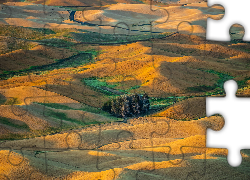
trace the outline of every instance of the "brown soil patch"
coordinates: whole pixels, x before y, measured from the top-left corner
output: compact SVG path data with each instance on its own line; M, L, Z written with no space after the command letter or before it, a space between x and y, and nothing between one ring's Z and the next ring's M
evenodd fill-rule
M0 55L0 62L1 70L8 71L16 71L25 69L29 69L32 66L39 66L51 64L56 62L55 59L61 59L69 57L73 55L73 54L74 53L67 49L62 48L58 48L52 47L48 48L44 46L40 45L35 45L37 46L29 50L17 50L10 53Z
M30 113L25 109L19 106L3 105L1 106L0 107L1 111L0 112L0 116L7 118L12 119L19 121L21 121L25 123L29 126L30 129L35 130L41 130L45 128L47 123L46 120L40 118L35 116Z
M183 119L187 120L194 119L199 119L206 116L206 98L204 97L196 97L194 98L190 98L186 100L182 100L181 102L176 103L165 110L161 112L155 114L152 116L167 117L173 119Z
M7 134L11 132L11 131L7 129L7 128L2 125L0 125L0 134Z

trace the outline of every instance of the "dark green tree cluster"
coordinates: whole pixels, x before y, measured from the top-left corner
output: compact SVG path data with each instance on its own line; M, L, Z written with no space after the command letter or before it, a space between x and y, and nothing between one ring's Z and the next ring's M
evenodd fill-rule
M117 97L105 103L103 107L103 110L108 112L117 117L121 117L125 119L125 118L135 116L139 116L145 114L149 111L150 105L148 96L146 93L143 95L136 94L122 95Z

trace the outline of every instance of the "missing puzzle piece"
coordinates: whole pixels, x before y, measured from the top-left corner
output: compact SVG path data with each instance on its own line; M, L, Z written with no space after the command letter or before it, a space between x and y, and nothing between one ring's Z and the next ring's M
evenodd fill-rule
M229 41L230 37L228 33L231 26L236 23L241 24L245 29L245 34L243 40L246 41L250 41L250 25L248 21L248 18L250 14L249 9L250 2L247 0L234 1L232 0L208 0L208 6L210 6L214 4L221 4L225 9L225 15L221 17L223 19L208 19L207 22L207 34L206 38L210 40L214 40L219 41L217 40L224 41ZM210 18L214 18L211 15Z
M250 102L248 98L244 98L236 97L235 94L237 90L237 83L233 80L231 80L224 83L224 88L226 92L226 97L207 97L207 110L206 112L208 116L219 113L225 117L225 124L222 130L218 132L213 132L210 130L207 131L207 147L228 148L229 150L228 158L227 158L230 165L235 167L241 164L242 157L239 150L243 149L250 148L250 146L243 140L250 136L249 128L250 124L248 119L250 118L248 113L249 111ZM237 109L237 111L234 110Z

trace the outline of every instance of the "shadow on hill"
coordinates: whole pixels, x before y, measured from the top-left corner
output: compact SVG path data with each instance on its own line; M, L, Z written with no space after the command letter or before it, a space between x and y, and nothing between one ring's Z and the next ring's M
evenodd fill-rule
M224 9L221 9L213 7L199 7L197 8L197 6L183 6L183 8L185 8L197 10L197 9L199 10L203 12L203 14L216 15L223 14L225 13Z

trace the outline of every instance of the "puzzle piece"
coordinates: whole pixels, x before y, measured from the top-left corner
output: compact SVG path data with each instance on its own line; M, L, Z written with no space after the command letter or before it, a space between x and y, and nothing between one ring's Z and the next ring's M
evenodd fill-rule
M27 170L26 172L25 166L27 166L27 160L24 156L23 152L23 148L22 148L18 150L13 150L13 148L11 147L1 147L1 155L0 153L1 159L1 166L0 177L3 179L18 179L25 178L26 174ZM15 171L16 173L15 175L11 174L11 171Z
M247 19L243 17L247 17L247 12L248 14L247 8L250 2L242 0L241 1L240 3L236 3L232 1L220 0L219 1L213 0L209 0L208 2L208 6L210 6L214 4L220 4L224 6L225 10L225 14L223 18L219 21L215 21L210 19L208 19L207 23L208 27L207 32L207 39L212 40L229 41L230 39L229 33L228 33L231 26L236 23L240 24L244 27L245 31L243 39L245 41L249 41L250 39L250 26ZM241 5L244 4L244 6Z
M231 26L229 34L230 34L231 40L231 41L242 42L243 42L244 31L245 31L243 26L242 26L238 24L235 24Z

